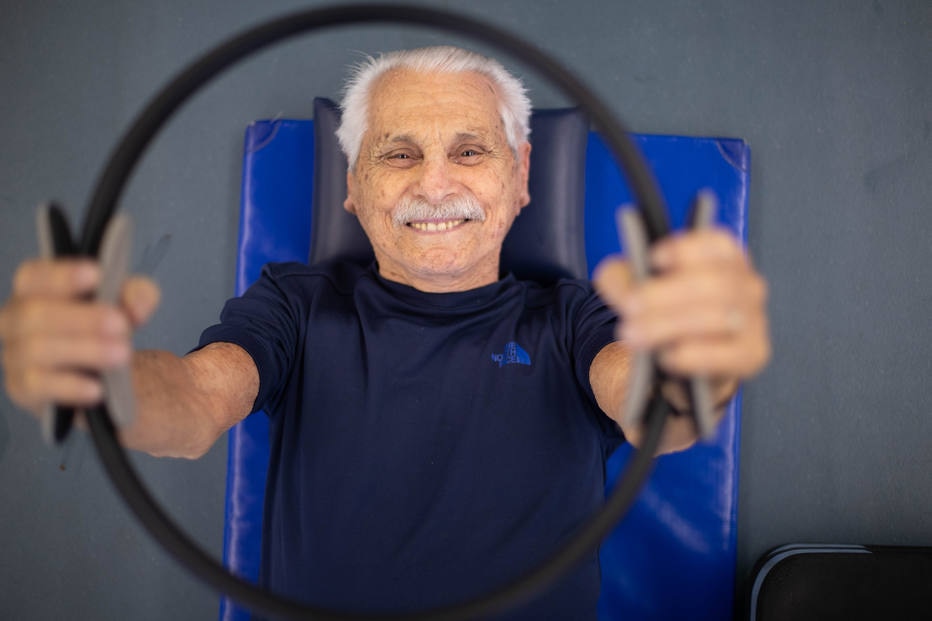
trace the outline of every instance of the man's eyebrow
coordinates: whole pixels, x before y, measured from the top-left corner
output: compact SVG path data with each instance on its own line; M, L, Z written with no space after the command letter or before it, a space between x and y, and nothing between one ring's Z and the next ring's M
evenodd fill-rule
M408 134L390 135L386 134L380 142L382 144L412 144L417 143L415 139L412 135Z
M419 141L413 134L407 133L393 135L385 132L379 139L373 143L373 147L378 149L400 145L418 145ZM453 137L452 144L460 144L464 142L476 142L484 144L490 142L487 131L479 130L469 130L456 133Z
M480 130L468 131L459 132L454 135L454 141L473 140L484 140L487 133ZM386 134L381 142L396 143L416 143L417 139L412 134L404 134L392 135Z
M455 135L454 140L456 142L469 142L473 141L480 142L486 142L486 133L479 131L477 132L460 132Z

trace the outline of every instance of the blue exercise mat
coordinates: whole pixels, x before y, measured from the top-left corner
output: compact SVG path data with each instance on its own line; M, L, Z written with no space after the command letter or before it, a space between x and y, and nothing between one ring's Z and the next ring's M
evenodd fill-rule
M603 583L598 615L605 620L693 619L728 620L733 612L736 541L740 394L728 405L728 412L714 439L684 452L660 458L651 478L631 512L604 543L601 552ZM310 120L279 120L254 122L246 129L236 290L239 295L258 277L262 264L273 261L306 261L309 256L314 196L315 123ZM719 198L718 222L746 241L747 202L751 152L743 140L651 135L633 135L651 166L669 203L672 225L681 227L696 191L711 188ZM268 420L259 412L230 430L224 546L224 562L235 574L255 580L258 575L268 449ZM604 255L620 251L614 224L614 209L630 200L630 193L600 135L586 131L584 182L585 257L590 271ZM220 617L223 621L246 620L250 614L227 599L221 600ZM610 488L631 449L623 445L607 464Z

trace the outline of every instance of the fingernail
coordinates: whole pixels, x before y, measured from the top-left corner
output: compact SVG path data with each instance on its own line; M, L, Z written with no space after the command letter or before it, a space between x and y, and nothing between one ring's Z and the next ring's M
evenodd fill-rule
M128 363L130 359L131 350L128 344L122 342L114 344L108 348L107 355L109 363L116 366L122 365Z
M77 286L82 289L91 288L97 284L97 276L98 272L96 266L88 262L81 262L76 265L72 276Z
M625 296L619 301L619 305L624 315L631 316L636 315L641 312L643 304L641 298L636 294L630 294Z
M83 383L79 385L78 389L80 393L78 397L81 401L88 404L98 402L102 400L104 395L104 392L102 384L99 380L87 378Z
M113 335L121 335L125 334L130 330L126 316L121 312L115 309L107 309L103 321L103 329L106 334Z
M621 336L623 341L628 345L636 348L642 346L644 343L644 334L635 324L625 323L621 329Z
M653 268L659 270L667 269L671 265L673 257L672 253L668 246L662 243L656 246L651 250L650 257L650 261Z

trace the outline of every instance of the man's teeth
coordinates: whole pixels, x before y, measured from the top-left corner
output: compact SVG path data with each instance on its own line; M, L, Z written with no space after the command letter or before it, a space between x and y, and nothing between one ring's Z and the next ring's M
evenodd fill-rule
M466 220L463 219L456 220L453 220L436 222L432 221L428 222L411 222L409 225L419 231L434 232L439 232L451 229L461 224Z

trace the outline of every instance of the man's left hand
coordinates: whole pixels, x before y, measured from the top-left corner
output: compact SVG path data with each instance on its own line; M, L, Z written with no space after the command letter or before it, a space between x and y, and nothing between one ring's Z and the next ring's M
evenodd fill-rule
M597 290L607 304L621 315L619 338L633 350L653 350L662 368L676 376L702 375L714 379L718 393L733 391L738 381L757 374L769 359L771 349L766 309L767 286L736 239L724 229L712 228L671 235L651 247L650 259L653 276L641 284L634 281L627 261L617 257L607 258L599 264L593 279Z

